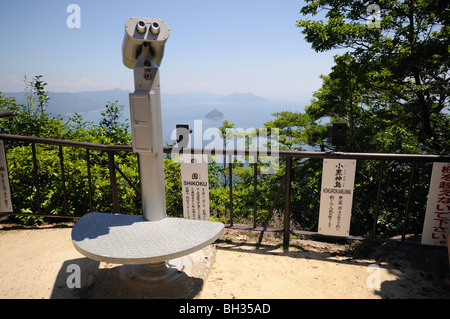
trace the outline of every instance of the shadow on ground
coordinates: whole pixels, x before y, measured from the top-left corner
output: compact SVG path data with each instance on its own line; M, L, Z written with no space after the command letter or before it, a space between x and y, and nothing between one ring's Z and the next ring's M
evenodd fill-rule
M280 242L275 241L263 243L259 242L253 242L249 236L232 234L232 232L227 232L229 237L218 241L217 250L232 250L243 253L285 256L293 258L303 258L343 264L352 264L362 266L375 266L392 275L397 280L382 280L376 292L382 299L450 299L450 293L442 288L441 283L449 269L448 256L446 247L430 246L392 242L365 244L364 249L355 249L347 245L307 240L292 240L289 247L284 247ZM368 277L370 272L368 269Z
M385 299L450 299L450 293L442 288L441 284L445 275L449 270L447 251L445 247L386 244L378 247L371 255L377 262L380 266L385 268L391 273L397 276L398 280L385 281L381 283L379 295Z
M188 256L190 260L188 269L180 271L178 278L175 282L169 285L155 287L150 285L138 284L122 277L122 273L124 265L120 265L104 263L100 263L87 258L81 258L64 261L59 271L52 289L51 298L54 299L191 299L196 297L200 292L203 287L204 281L215 256L215 247L209 246Z

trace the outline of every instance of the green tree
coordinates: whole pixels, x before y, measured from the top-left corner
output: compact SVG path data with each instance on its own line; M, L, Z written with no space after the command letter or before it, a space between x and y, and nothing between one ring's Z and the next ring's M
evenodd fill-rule
M25 76L25 88L26 104L17 104L14 98L6 98L0 94L0 109L3 111L10 111L12 115L2 119L0 131L5 133L30 136L35 136L53 138L60 138L65 139L67 131L63 123L63 119L59 116L51 116L45 112L45 108L49 100L48 94L45 90L46 83L40 78L43 76L35 76L32 81L28 82Z
M276 118L263 124L267 128L279 128L279 141L281 149L292 150L304 150L305 145L307 145L318 148L322 151L324 151L327 144L328 134L326 126L316 122L312 115L289 111L283 111L272 114Z
M45 86L48 84L42 80L42 75L39 75L34 77L32 81L29 83L33 90L35 95L37 96L37 100L40 113L43 114L48 103L50 98L49 99L48 91L45 91ZM26 83L26 79L25 77L25 81Z
M334 56L334 65L329 74L321 76L324 85L314 94L310 105L305 108L305 114L282 112L275 114L277 118L265 125L280 127L281 141L288 148L299 148L303 143L318 147L322 150L334 149L322 121L346 121L349 127L346 146L341 150L360 152L417 153L448 154L450 137L448 104L449 96L449 9L446 1L379 1L380 15L379 27L367 24L369 1L308 0L300 12L308 18L296 22L306 39L317 52L339 49L340 54ZM385 167L379 217L379 234L386 236L398 234L401 228L410 168L407 164L388 162ZM315 228L319 203L318 189L321 176L321 162L314 160L294 162L293 200L292 207L298 213L295 217L305 229ZM379 161L358 161L351 232L368 236L373 219L374 201L378 177ZM424 212L429 165L416 167L417 179L414 189L414 199L410 208L410 225L414 231L420 231L419 226Z
M307 41L311 43L313 49L319 52L337 49L347 49L344 54L335 56L335 65L329 75L325 77L323 87L314 95L315 99L306 112L316 119L325 116L340 116L348 121L350 128L349 144L362 150L370 149L377 151L382 147L391 152L399 143L386 143L389 135L395 138L404 136L405 148L396 148L396 151L410 152L420 150L427 153L444 154L449 153L449 118L448 111L450 70L448 53L450 24L449 8L447 1L417 1L409 0L401 1L385 0L377 2L380 9L381 20L378 28L367 24L369 14L367 10L371 1L340 1L306 0L307 4L299 11L310 18L296 22ZM320 13L326 12L324 21L314 19Z
M102 118L99 123L99 126L107 137L110 138L113 144L121 144L126 145L132 142L131 141L129 131L129 127L128 122L124 121L122 114L124 107L123 105L118 104L118 100L105 104L105 111L101 112Z

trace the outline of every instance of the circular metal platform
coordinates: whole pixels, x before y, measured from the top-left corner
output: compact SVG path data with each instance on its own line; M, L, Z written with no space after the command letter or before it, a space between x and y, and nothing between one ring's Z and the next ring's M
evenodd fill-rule
M92 212L85 215L75 224L72 230L72 238L75 248L82 254L91 259L104 262L129 265L146 264L155 264L167 261L190 254L207 246L220 237L224 229L224 223L176 218L167 218L157 221L146 221L142 215L128 215Z

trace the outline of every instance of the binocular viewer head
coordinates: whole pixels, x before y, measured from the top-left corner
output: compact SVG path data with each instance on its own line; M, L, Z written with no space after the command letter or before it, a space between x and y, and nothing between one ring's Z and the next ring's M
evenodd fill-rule
M133 17L128 20L125 25L125 33L122 45L122 54L123 64L128 68L133 69L142 51L144 45L148 45L149 47L151 56L156 64L159 66L162 60L164 53L164 45L169 36L170 32L167 23L159 19L145 18Z

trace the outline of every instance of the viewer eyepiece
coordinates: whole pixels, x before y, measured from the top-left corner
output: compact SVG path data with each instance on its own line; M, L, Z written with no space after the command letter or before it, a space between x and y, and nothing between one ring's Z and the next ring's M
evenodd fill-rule
M160 26L158 22L154 21L151 25L151 26L150 30L152 34L156 35L159 34L160 30Z
M140 34L145 33L146 29L146 25L145 21L141 20L139 20L136 25L136 29Z

